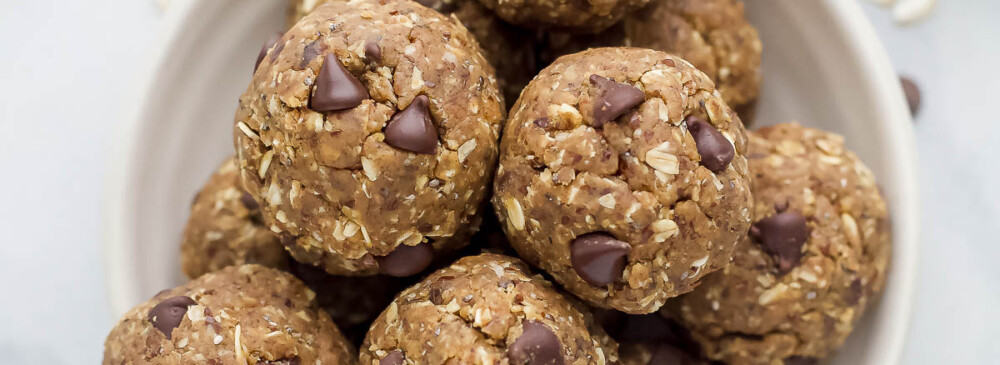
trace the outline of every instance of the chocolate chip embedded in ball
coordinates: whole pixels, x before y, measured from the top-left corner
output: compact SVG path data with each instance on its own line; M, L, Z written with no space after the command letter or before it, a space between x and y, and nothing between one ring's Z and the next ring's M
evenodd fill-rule
M689 130L694 138L698 151L701 156L701 164L713 172L718 173L724 171L735 156L735 152L732 144L714 126L695 116L688 116L685 120Z
M630 244L618 240L606 233L592 233L579 236L571 242L571 261L574 268L580 277L590 284L596 286L605 286L614 282L621 276L626 264L626 258L631 249Z
M399 350L395 350L390 352L383 358L379 361L379 365L402 365L405 359L403 353Z
M322 54L326 47L325 43L320 39L316 39L311 42L305 46L303 50L301 59L299 62L299 68L305 69L311 62L315 58Z
M385 129L385 141L390 145L397 148L413 152L425 154L431 154L435 153L438 141L438 133L431 120L428 97L424 95L419 95L404 110L395 114L390 120Z
M253 197L253 196L245 192L241 195L240 200L241 204L248 210L254 211L259 209L259 205Z
M155 328L164 333L167 339L171 339L173 329L179 326L189 306L198 304L192 299L185 296L177 296L166 299L155 306L151 309L148 315L148 320L152 323Z
M386 256L377 257L380 273L390 276L399 277L407 277L419 273L429 266L433 258L433 250L430 243L422 243L415 246L402 245L397 248Z
M598 88L598 96L593 105L593 126L598 128L602 126L606 123L615 120L627 111L640 104L645 98L644 93L636 87L594 74L589 77L589 82Z
M801 259L802 255L801 249L808 238L809 232L805 217L795 211L784 211L758 221L751 226L750 234L753 239L761 244L764 250L773 256L778 263L779 272L786 273L797 265Z
M258 69L260 64L263 60L267 53L278 41L282 37L282 33L275 33L263 44L255 63L254 70L255 71Z
M508 354L512 365L561 365L564 363L561 351L561 346L558 338L548 327L541 323L534 321L525 321L523 324L523 332L508 349Z
M310 108L316 111L323 112L338 111L353 108L369 97L368 91L357 78L348 72L333 54L328 53L317 77L315 91L310 101Z
M376 62L381 61L382 56L382 52L380 47L377 41L367 41L364 50L365 54L365 58L370 62Z

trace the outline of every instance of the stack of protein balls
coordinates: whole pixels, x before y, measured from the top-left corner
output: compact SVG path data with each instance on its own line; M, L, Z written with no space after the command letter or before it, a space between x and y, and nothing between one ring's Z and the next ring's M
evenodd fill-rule
M837 350L882 289L890 255L889 216L872 174L837 135L787 123L747 133L738 113L752 113L760 81L761 43L737 0L458 0L430 4L401 0L300 0L291 5L292 28L265 45L233 122L235 156L224 163L195 198L181 247L183 270L193 281L161 292L124 315L105 342L104 364L371 364L813 364Z

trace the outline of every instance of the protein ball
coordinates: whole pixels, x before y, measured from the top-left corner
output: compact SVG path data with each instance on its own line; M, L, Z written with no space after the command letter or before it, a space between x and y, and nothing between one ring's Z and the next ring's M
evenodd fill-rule
M525 85L530 81L538 69L536 65L534 35L529 31L511 25L503 21L490 10L476 0L418 0L417 2L448 16L454 16L463 24L478 42L484 56L496 70L497 82L508 106L512 105ZM323 0L291 0L290 11L294 16L289 24L293 24L325 1Z
M438 253L463 247L479 222L477 211L487 194L497 155L497 141L504 113L492 69L482 56L474 39L459 22L410 1L328 1L297 23L267 53L242 98L235 119L234 136L244 187L260 203L264 222L279 235L295 260L322 267L331 274L408 276L421 272Z
M196 196L191 207L191 212L185 228L181 245L181 268L187 277L194 278L227 266L253 263L276 268L286 268L290 260L279 240L261 221L259 206L252 196L242 190L239 172L232 157L223 162Z
M756 29L745 19L743 0L656 0L643 10L629 14L623 22L627 39L632 46L652 48L675 54L685 59L712 78L727 104L738 111L753 105L759 94L761 79L761 64L762 44Z
M596 324L584 307L561 295L545 280L529 271L526 264L517 259L495 254L464 257L451 265L435 272L421 282L399 294L393 303L376 319L361 348L361 364L441 364L445 363L478 364L608 364L617 362L617 346Z
M827 356L843 343L866 308L883 289L891 248L889 214L872 173L844 144L841 136L793 124L780 124L750 134L750 167L753 174L754 224L737 248L732 264L717 274L710 276L693 292L671 302L664 309L690 330L709 358L732 364L804 364Z
M599 33L619 21L627 13L645 5L650 0L479 0L486 6L496 12L499 17L513 24L529 28L552 29L558 29L583 33Z
M545 34L540 53L541 62L546 65L559 56L595 47L626 46L649 48L666 52L685 59L712 79L728 105L738 112L747 125L760 90L762 44L756 29L745 19L743 2L739 0L653 0L644 9L627 14L622 22L598 34L591 35L566 32L549 32Z
M751 200L745 153L746 139L741 120L731 111L705 75L680 58L657 51L634 48L598 48L560 58L531 81L512 110L501 144L501 155L492 202L514 249L527 261L545 270L570 292L596 306L637 314L654 312L669 298L691 291L705 275L727 265L737 240L749 228Z
M357 364L353 348L343 337L325 312L316 305L313 292L288 273L258 265L232 266L210 273L179 287L162 291L150 300L135 307L124 315L105 340L103 365L134 364L221 364L225 365L248 364Z

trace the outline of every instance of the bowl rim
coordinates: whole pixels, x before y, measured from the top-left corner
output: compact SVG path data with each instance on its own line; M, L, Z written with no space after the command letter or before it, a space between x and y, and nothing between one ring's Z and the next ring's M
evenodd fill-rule
M885 105L880 109L882 125L888 137L884 142L883 148L898 162L886 167L898 180L894 187L897 200L892 202L893 237L893 256L890 271L894 276L889 278L886 288L881 297L882 306L892 308L887 311L882 311L876 319L868 316L867 320L877 320L887 335L874 338L876 342L870 347L884 350L873 356L875 364L898 364L904 347L913 305L919 255L919 215L920 207L916 169L918 159L912 117L905 100L896 71L874 28L857 1L827 0L821 2L830 12L832 21L846 38L848 46L861 56L856 59L863 66L859 68L875 91L876 105Z
M882 298L892 310L882 312L877 320L886 335L875 338L874 348L884 349L876 355L879 364L897 364L902 352L911 315L916 280L919 244L919 205L916 169L917 159L912 121L894 69L887 54L867 17L856 1L822 0L820 5L825 7L835 25L839 27L847 42L847 47L855 51L862 71L877 98L876 105L885 105L878 110L887 136L883 148L898 161L887 168L899 181L894 187L898 202L894 200L893 221L899 227L894 229L892 274ZM149 127L143 122L154 101L158 86L170 80L161 71L166 69L169 59L163 56L177 47L190 23L197 22L200 13L213 2L186 0L176 0L165 13L160 44L146 57L138 82L133 83L131 109L126 113L130 117L121 123L115 131L116 143L111 148L109 172L106 176L103 255L108 297L114 321L135 304L130 301L138 295L130 269L136 250L133 244L136 217L129 210L135 206L134 184L143 166L135 153L144 130Z
M108 297L114 321L136 304L131 299L139 295L131 277L130 263L136 255L135 247L132 243L135 229L135 220L129 209L135 206L136 201L133 192L138 171L142 166L136 155L143 132L148 126L142 122L154 102L157 86L169 80L163 75L169 64L166 54L177 47L189 23L195 21L200 9L209 5L210 1L177 0L165 11L158 46L148 53L142 65L139 80L133 84L131 105L131 110L125 114L129 116L115 131L115 143L111 148L109 172L105 186L104 231L104 263Z

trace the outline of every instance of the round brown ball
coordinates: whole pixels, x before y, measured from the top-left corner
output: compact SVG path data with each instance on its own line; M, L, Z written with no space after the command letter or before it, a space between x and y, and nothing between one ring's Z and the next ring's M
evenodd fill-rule
M191 212L184 231L181 246L181 269L187 277L194 278L227 266L253 263L275 268L286 268L290 259L276 235L261 222L259 204L241 188L240 175L233 158L229 158L220 165L195 197L191 207Z
M617 345L598 327L584 307L561 295L544 279L531 273L525 264L518 259L495 254L464 257L448 267L439 270L414 286L402 292L376 320L361 347L361 363L366 364L579 364L608 364L617 362Z
M325 312L316 305L313 292L288 273L258 265L249 264L229 267L202 276L184 285L163 291L126 313L111 331L105 342L103 365L134 364L305 364L357 364L353 348L343 337Z
M523 259L545 270L568 291L598 307L608 307L631 313L648 313L658 310L667 299L692 290L704 276L727 265L736 242L750 224L749 208L751 201L745 153L746 137L741 121L724 102L707 77L683 59L657 51L634 48L598 48L562 57L540 73L527 87L513 109L502 140L500 161L492 201L511 243Z
M243 186L261 204L263 221L280 236L295 260L322 267L332 274L363 275L382 273L398 276L414 275L425 269L437 254L464 246L479 223L478 210L486 196L497 156L497 141L504 113L492 68L484 59L474 39L459 22L410 1L328 1L306 16L265 52L235 116L234 135Z
M794 124L780 124L750 134L750 168L753 173L754 223L750 234L741 240L732 263L725 269L707 278L699 288L668 305L664 310L688 327L709 358L732 364L770 364L823 358L839 347L852 331L858 319L883 289L891 253L889 214L872 172L846 147L842 136Z
M730 106L740 111L751 106L758 98L761 80L761 64L762 44L756 29L745 19L743 0L659 0L651 2L649 6L626 17L623 23L627 40L631 46L657 49L683 57L715 81L716 87Z
M745 123L749 124L760 90L762 44L756 29L745 17L743 1L738 0L654 0L647 6L624 17L623 21L598 34L581 34L573 32L547 32L541 42L539 57L542 64L547 64L560 56L595 47L628 46L649 48L666 52L685 59L712 79L728 105L738 112Z

